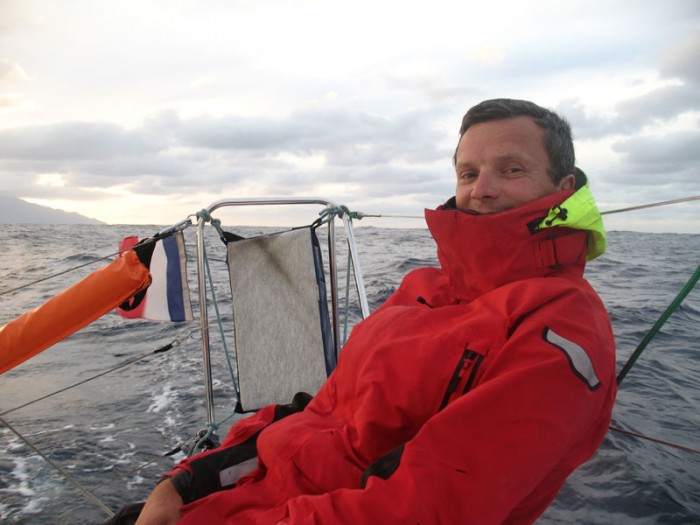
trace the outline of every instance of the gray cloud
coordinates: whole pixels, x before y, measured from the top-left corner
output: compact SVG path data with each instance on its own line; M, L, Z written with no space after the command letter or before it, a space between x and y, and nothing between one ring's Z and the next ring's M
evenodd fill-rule
M700 84L700 33L694 31L676 42L671 46L663 51L661 55L661 71L665 76L676 77L685 80L694 84Z
M700 35L695 30L684 33L662 50L648 50L655 58L660 80L668 83L648 93L619 102L615 107L616 114L612 116L603 116L590 113L583 102L577 99L568 99L560 102L556 110L568 117L577 137L583 139L598 139L614 135L635 135L646 125L662 122L672 121L684 113L700 111ZM682 2L676 7L697 20L700 10L689 3ZM615 57L615 62L624 58L617 49L608 54ZM605 61L598 61L597 54L593 53L598 69ZM606 40L605 45L608 49L616 47ZM679 15L677 10L670 14Z
M587 139L604 137L621 131L614 119L591 114L583 103L577 99L568 99L562 101L553 109L558 113L566 118L570 122L575 139Z
M5 58L0 58L0 80L9 80L13 81L26 79L27 77L26 73L23 70L20 65L15 62Z
M700 163L700 130L680 132L658 137L636 137L619 141L613 144L613 150L623 155L623 159L630 172L636 175L651 175L644 177L644 183L653 185L674 182L689 184L700 191L700 177L698 177L698 167Z
M662 77L669 80L676 80L678 84L663 86L647 94L619 103L617 107L618 114L617 123L623 129L633 131L637 128L657 120L667 121L687 112L700 110L700 35L695 32L676 41L661 53L659 70Z
M646 95L640 96L621 103L617 105L618 115L616 122L620 130L633 132L645 125L658 120L664 121L671 120L688 111L696 111L700 109L700 91L697 86L690 84L676 85L662 87Z
M56 198L69 193L67 189L108 187L127 183L131 191L155 194L195 191L204 188L251 184L275 194L297 194L322 182L360 184L370 195L385 196L411 192L431 192L436 179L452 182L449 160L452 144L445 146L444 130L435 124L429 110L412 110L388 119L367 113L309 110L278 118L227 116L216 118L200 117L181 119L173 112L165 112L148 119L141 128L127 130L113 124L96 122L67 122L42 126L28 126L0 131L0 168L6 193L47 197L51 191ZM31 181L45 173L61 174L65 187L31 185ZM322 168L303 168L303 158L311 155L322 156L326 162ZM431 165L442 161L445 171L433 173Z
M91 159L112 159L154 152L163 147L163 143L156 135L134 131L128 131L114 124L97 122L63 122L55 124L30 126L0 130L0 159L78 160Z

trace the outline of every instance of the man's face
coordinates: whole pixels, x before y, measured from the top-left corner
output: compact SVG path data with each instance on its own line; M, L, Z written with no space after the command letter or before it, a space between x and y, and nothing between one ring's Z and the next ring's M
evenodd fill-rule
M480 213L496 213L511 209L562 189L572 189L574 185L574 175L568 175L555 185L548 174L550 163L543 139L544 131L529 117L523 116L475 124L470 127L462 137L456 152L456 204L458 209L474 211Z

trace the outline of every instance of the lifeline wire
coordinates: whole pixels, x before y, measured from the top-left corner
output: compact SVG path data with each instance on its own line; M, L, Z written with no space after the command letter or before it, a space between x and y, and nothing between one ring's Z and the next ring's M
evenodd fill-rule
M82 264L57 273L52 275L47 276L31 282L21 285L17 287L0 292L0 296L15 292L28 287L60 276L82 268L111 258L121 253L121 250L108 255Z
M160 349L134 358L95 376L53 393L4 412L0 414L0 422L9 429L56 470L111 517L115 514L108 508L93 494L83 487L58 465L45 455L2 417L4 415L75 387L141 360L150 355L177 345L177 341ZM616 379L619 384L649 342L693 287L700 276L700 265L686 285L642 342ZM0 292L0 296L5 295L110 258L120 254L123 250L18 287ZM694 196L685 198L601 212L601 215L637 210L685 202L700 200L700 196ZM339 209L327 210L326 214L331 215L347 213L349 217L360 219L364 217L419 218L424 218L419 215L402 215L368 214L360 212L351 212L344 206ZM611 426L611 430L673 447L700 455L700 451L653 438ZM169 229L159 233L153 238L148 239L144 242L156 242L162 235L178 229L183 229L191 224L191 220L187 219ZM207 433L199 442L198 446L202 442L218 428L217 424L211 424ZM226 344L224 339L224 345L231 374L234 377ZM223 330L217 306L217 315L223 340ZM139 470L162 458L158 458L137 468ZM211 289L213 295L213 284L210 271L207 263ZM223 423L234 416L234 412L219 423ZM325 223L326 217L321 217L320 221Z
M63 469L44 454L31 442L5 420L2 416L33 404L66 391L130 365L152 355L164 352L174 347L178 346L185 340L189 339L196 330L190 330L188 334L182 338L177 338L172 342L155 350L128 360L110 369L89 378L6 411L0 414L0 421L31 449L35 452L58 472L62 476L67 480L74 485L111 517L115 514L107 507L93 494L82 486L78 481L74 479ZM141 465L121 476L107 483L101 485L95 488L101 488L107 486L127 477L134 473L139 471L158 461L165 459L166 455L163 455Z
M636 206L614 210L605 211L600 213L601 215L605 215L624 212L645 209L667 205L700 200L700 196L692 196L689 197L671 200Z
M180 345L184 340L188 340L197 329L189 330L189 332L185 338L176 338L173 342L168 344L153 351L148 352L139 356L134 357L98 374L33 400L0 413L0 417L26 407L59 394L106 375L144 359L155 354L162 353L172 348Z
M687 447L670 442L647 436L634 432L622 429L614 426L610 426L609 430L628 435L632 437L638 438L650 441L659 444L672 447L681 450L698 455L700 455L700 450L695 449Z
M3 418L0 416L0 423L4 424L7 428L11 431L31 449L48 463L64 477L68 481L73 484L76 488L103 510L110 518L114 516L114 512L109 509L103 502L83 486L69 474L47 456Z
M0 291L0 296L6 295L40 283L100 262L115 257L133 248L126 248L99 258L95 259L74 267L69 268L65 270L10 289L2 291ZM158 241L166 237L191 225L191 220L188 218L173 226L158 233L152 237L143 240L142 245L150 244Z
M6 295L54 278L102 261L110 259L134 248L126 248L99 258L95 259L74 267L65 270L10 289L0 291L0 296ZM152 237L144 239L140 244L143 245L154 243L179 231L181 231L192 225L191 216L176 224L159 232Z
M700 195L694 196L647 204L612 210L604 211L599 212L602 215L606 215L625 212L645 209L662 206L700 200ZM400 218L423 219L424 215L410 215L388 214L373 214L361 212L349 212L353 218L361 219L366 217L375 218Z

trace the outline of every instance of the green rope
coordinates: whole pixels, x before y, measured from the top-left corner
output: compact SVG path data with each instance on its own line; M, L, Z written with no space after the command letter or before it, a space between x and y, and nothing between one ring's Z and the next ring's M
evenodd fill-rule
M206 431L199 439L195 445L192 449L192 453L196 453L201 450L202 445L213 435L214 435L220 427L222 425L236 415L235 409L226 417L217 423L215 422L209 423L207 426Z
M319 214L320 218L314 224L324 224L328 222L337 216L341 218L346 215L351 219L361 219L363 215L361 212L355 212L351 211L344 205L338 205L340 206L330 207L324 208Z
M206 251L206 246L203 244L203 254L209 287L216 315L217 323L232 383L234 390L236 403L238 400L239 394L231 359L230 353L226 342L221 314L219 309L214 286L214 283ZM230 415L218 422L212 422L208 424L206 430L199 438L192 448L190 453L195 453L199 451L204 443L218 430L221 425L230 419L236 414L234 410ZM206 220L211 220L207 212L206 216L201 216ZM215 225L220 233L223 240L223 233L217 225Z
M221 240L226 244L228 244L223 231L221 227L221 223L220 219L216 219L212 218L211 214L205 209L203 209L196 213L197 217L204 220L205 222L209 222L217 231Z
M344 312L345 310L344 322L343 335L342 346L344 346L347 339L348 324L349 314L349 300L350 278L350 272L352 260L350 250L348 250L348 258L346 268L346 277L345 300L345 305Z
M225 337L222 320L218 306L218 302L216 298L213 279L211 272L208 258L206 252L206 246L203 242L202 246L203 250L203 258L205 263L209 285L209 289L212 296L212 301L215 309L218 327L227 362L232 383L237 398L238 396L238 390L229 352ZM221 227L221 220L213 218L207 209L203 209L196 213L196 217L212 224L218 232L221 239L226 245L227 243L224 233Z
M341 218L346 215L351 219L361 219L363 215L361 212L353 212L349 210L347 206L343 205L337 206L330 206L319 212L319 218L312 225L313 228L329 222L337 216ZM348 250L348 260L346 270L345 310L342 345L344 345L347 339L347 335L349 318L349 299L350 277L350 271L352 263L351 253Z
M219 310L215 292L213 280L211 272L208 258L206 254L206 248L203 244L203 256L205 263L209 285L209 287L212 297L212 301L215 309L218 327L228 366L230 375L236 396L238 398L238 390L232 365L230 355L226 341L223 326L222 318Z
M638 346L620 372L617 377L617 384L619 385L637 360L648 344L652 340L672 314L675 311L695 285L700 278L700 264L691 277L676 297L663 313L655 324Z

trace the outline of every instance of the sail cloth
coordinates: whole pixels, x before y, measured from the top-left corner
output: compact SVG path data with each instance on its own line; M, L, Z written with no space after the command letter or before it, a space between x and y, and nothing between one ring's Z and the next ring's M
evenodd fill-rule
M26 313L0 328L0 374L18 365L80 329L113 309L134 294L148 286L150 282L150 274L135 252L130 250L106 266L92 273L71 287L58 294L36 309Z
M324 275L319 244L314 230L309 227L290 231L228 243L228 262L232 294L236 356L237 361L240 410L247 411L290 399L298 392L316 393L336 364L335 350L332 341Z
M179 231L155 242L139 242L138 237L132 236L124 238L120 245L120 250L134 248L138 253L140 258L149 269L152 277L152 282L150 286L120 306L117 310L120 315L126 318L141 318L157 321L170 321L174 322L189 321L193 319L189 290L186 273L186 256L183 232Z

